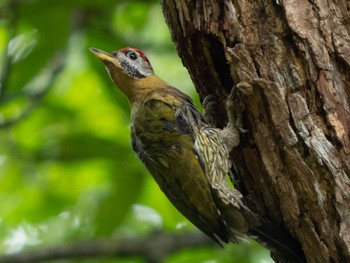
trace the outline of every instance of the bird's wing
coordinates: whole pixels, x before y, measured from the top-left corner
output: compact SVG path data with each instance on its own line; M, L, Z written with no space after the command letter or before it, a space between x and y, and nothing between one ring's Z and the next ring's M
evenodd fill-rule
M139 109L140 113L133 119L132 136L134 149L142 160L162 190L178 210L200 229L215 240L219 242L218 237L227 243L228 235L224 221L220 217L212 196L208 180L194 148L193 125L193 119L189 120L188 113L184 109L191 111L195 108L191 105L187 108L182 104L188 102L177 103L164 101L164 99L153 99L146 102L143 107ZM197 118L198 112L194 112L193 118Z

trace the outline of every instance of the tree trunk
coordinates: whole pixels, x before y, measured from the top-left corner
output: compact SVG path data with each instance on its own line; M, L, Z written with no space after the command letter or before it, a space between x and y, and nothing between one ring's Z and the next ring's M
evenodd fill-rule
M243 123L248 132L242 135L240 146L233 151L232 156L239 177L236 186L244 196L244 200L251 209L264 217L285 227L301 244L309 262L350 262L350 112L350 1L337 0L278 0L274 1L256 0L207 0L199 1L163 0L164 13L178 51L202 99L209 94L214 95L219 103L213 117L218 127L222 127L226 124L225 101L234 84L239 88L245 109L243 113Z

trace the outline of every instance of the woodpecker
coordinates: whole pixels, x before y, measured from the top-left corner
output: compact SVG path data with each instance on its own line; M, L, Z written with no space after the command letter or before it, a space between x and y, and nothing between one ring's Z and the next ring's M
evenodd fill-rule
M131 108L131 135L132 147L142 161L161 189L174 206L199 229L219 244L226 243L230 241L237 242L239 237L246 234L250 235L277 253L288 255L296 262L304 262L303 256L298 256L300 248L294 239L273 224L259 217L243 204L241 195L237 190L229 188L225 177L231 166L229 156L231 149L239 144L240 128L237 116L232 114L233 108L234 92L230 95L227 103L229 122L227 126L223 129L212 127L206 122L205 118L194 105L190 97L161 79L155 75L150 62L143 52L138 49L128 47L110 53L94 48L90 49L104 64L113 82L127 97Z

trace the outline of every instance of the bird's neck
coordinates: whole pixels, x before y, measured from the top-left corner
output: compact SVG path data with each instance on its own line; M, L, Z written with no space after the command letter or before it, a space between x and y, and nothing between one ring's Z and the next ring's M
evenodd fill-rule
M139 79L131 78L130 76L124 75L112 76L112 79L116 85L127 97L130 104L131 110L133 112L138 109L139 106L150 93L157 89L162 89L170 85L165 81L154 75Z

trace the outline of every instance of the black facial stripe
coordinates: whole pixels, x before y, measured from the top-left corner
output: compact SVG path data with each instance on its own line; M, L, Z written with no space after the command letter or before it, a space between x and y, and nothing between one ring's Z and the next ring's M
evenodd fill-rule
M135 78L142 79L140 78L145 78L146 76L139 72L136 68L132 66L126 61L122 61L121 64L122 67L127 71L128 75L129 75Z

